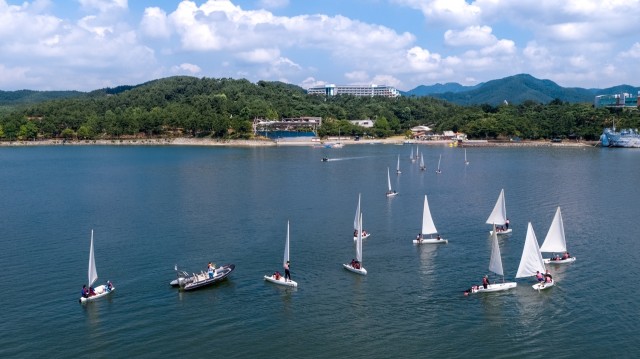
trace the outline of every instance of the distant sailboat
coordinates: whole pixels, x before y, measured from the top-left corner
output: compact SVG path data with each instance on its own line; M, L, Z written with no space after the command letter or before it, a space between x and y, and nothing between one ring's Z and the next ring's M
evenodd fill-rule
M357 236L359 229L359 222L361 213L360 202L360 195L359 193L358 199L358 203L355 214L354 221L354 235L353 240L355 241L357 240ZM363 240L369 237L371 234L366 231L363 230L362 237Z
M497 229L497 235L504 235L512 233L512 228L508 228L507 223L508 219L506 216L506 206L505 202L504 189L502 189L494 207L492 212L486 222L488 224L495 224Z
M472 287L471 291L472 293L483 292L494 292L507 290L513 288L517 286L517 282L504 282L504 275L499 245L497 235L495 229L495 225L492 225L494 229L491 236L492 248L490 261L488 270L502 277L502 283L498 283L488 284L486 288L483 286L476 286Z
M392 190L390 178L390 171L388 167L388 191L386 192L386 196L389 197L396 196L398 193L394 190Z
M413 149L413 147L411 147L411 151L410 158L411 162L415 162L416 160L414 156Z
M567 251L565 235L562 217L560 207L558 207L548 232L542 245L539 251L548 253L550 252L563 253L562 258L558 255L553 258L544 259L544 263L561 264L571 263L575 261L576 257L570 257Z
M467 155L466 148L464 149L465 165L469 165L469 161L467 159Z
M413 240L413 244L439 244L448 243L448 239L442 239L439 234L433 239L433 235L438 233L431 215L427 198L425 194L424 201L423 209L422 226L421 231L417 238ZM429 238L425 238L426 234L431 236Z
M362 229L362 213L360 213L358 224L358 233L356 243L356 259L351 262L352 263L346 264L342 264L345 269L358 274L365 275L367 274L367 270L363 267L362 262L363 257L362 254L362 235L361 237Z
M420 154L420 169L423 171L427 170L426 169L426 167L424 163L424 159L423 154Z
M442 172L440 168L441 160L441 156L440 154L437 168L435 172L438 174L441 174Z
M398 175L402 173L400 169L400 159L398 154L397 161L397 165L396 172Z
M535 276L539 273L544 276L546 270L540 251L536 237L530 222L529 221L521 260L517 271L516 278L519 278ZM555 284L554 280L550 278L550 282L543 281L535 284L532 287L537 290L547 289Z

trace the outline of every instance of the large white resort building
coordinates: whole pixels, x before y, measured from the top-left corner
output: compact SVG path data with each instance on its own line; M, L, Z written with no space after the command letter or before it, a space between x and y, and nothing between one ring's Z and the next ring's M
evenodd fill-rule
M401 96L400 92L395 88L391 86L381 85L349 85L339 86L332 84L327 84L329 85L307 88L307 94L312 95L318 95L331 96L342 95L365 96L373 97L373 96L396 97Z

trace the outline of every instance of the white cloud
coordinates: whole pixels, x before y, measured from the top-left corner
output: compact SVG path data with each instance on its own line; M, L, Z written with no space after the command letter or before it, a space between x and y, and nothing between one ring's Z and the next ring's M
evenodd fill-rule
M237 57L242 61L245 61L251 63L271 63L275 60L280 58L280 51L276 48L257 48L250 51L237 53Z
M168 23L167 15L165 11L157 7L149 7L144 10L143 18L140 23L140 29L143 34L149 37L156 38L168 38L171 34L171 29Z
M445 44L452 46L485 46L496 43L498 40L492 33L492 28L488 26L470 26L461 31L447 30L444 35Z
M101 12L107 12L113 10L122 10L128 8L128 0L78 0L82 7L91 10L97 9Z
M429 23L439 23L453 25L473 25L478 24L483 10L473 2L471 4L464 0L395 0L395 2L421 11L427 19Z
M306 77L299 85L299 86L305 89L307 89L313 87L323 86L327 84L325 81L318 80L312 77Z
M183 63L175 67L174 65L172 68L172 72L177 73L188 73L194 75L201 72L201 68L198 66L193 64L187 63Z
M359 70L355 70L357 71L348 72L344 74L344 75L348 82L355 85L356 83L357 85L364 84L368 84L370 83L370 79L369 74L365 71Z
M636 42L627 50L620 53L620 56L624 58L640 59L640 43Z

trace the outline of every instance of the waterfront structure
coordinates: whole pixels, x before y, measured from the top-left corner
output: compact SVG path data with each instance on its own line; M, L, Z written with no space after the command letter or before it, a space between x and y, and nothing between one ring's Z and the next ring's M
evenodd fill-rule
M367 96L372 97L376 96L391 97L393 98L401 96L399 90L391 86L383 85L342 85L328 84L323 86L313 87L307 89L307 94L312 95L337 96L338 95Z
M351 124L366 128L372 128L374 125L374 120L370 119L365 119L363 120L351 120L349 121Z
M634 97L632 94L626 93L602 95L595 96L594 105L596 108L601 107L617 107L621 108L628 107L640 107L640 92L639 90L637 96Z

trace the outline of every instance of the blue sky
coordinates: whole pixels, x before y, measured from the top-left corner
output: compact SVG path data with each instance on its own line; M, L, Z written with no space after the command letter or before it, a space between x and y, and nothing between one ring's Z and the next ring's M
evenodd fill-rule
M46 0L22 1L0 0L0 90L90 90L121 85L133 85L154 79L177 75L287 82L304 87L328 84L387 84L406 91L421 85L451 82L471 85L520 73L527 73L542 79L549 79L565 87L602 88L621 84L640 85L640 0L475 0L213 0L203 1L97 0Z

